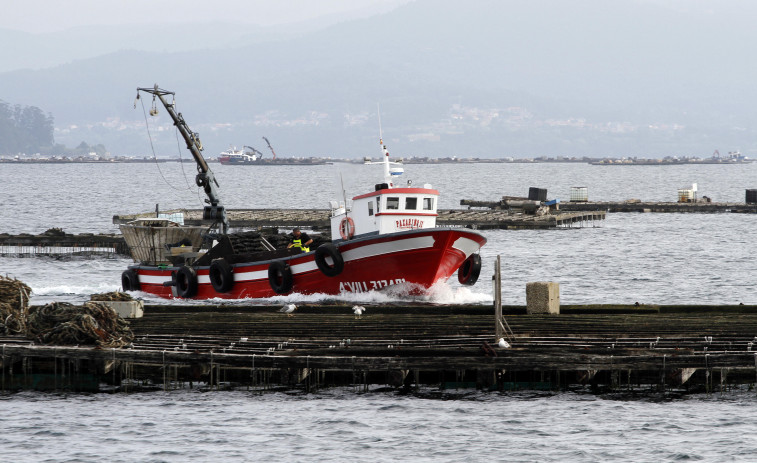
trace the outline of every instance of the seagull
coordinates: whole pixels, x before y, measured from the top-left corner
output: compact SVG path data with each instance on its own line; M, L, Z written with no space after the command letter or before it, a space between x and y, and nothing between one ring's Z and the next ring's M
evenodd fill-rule
M291 317L293 312L295 311L297 307L293 304L285 304L280 310L279 308L279 312L284 313Z
M504 338L500 338L498 342L498 347L503 348L509 348L510 346L510 345Z
M355 315L355 318L361 318L362 313L366 310L365 307L357 305L355 305L352 309Z

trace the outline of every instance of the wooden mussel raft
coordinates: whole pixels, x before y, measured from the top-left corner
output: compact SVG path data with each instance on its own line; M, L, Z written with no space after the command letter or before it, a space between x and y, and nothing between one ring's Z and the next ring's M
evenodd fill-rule
M175 94L156 87L138 89L138 94L147 93L153 96L152 115L157 114L156 101L163 105L184 139L197 164L196 184L203 188L208 198L202 219L213 224L210 228L180 226L169 221L140 220L121 225L122 232L135 261L122 275L122 287L128 291L141 290L161 297L193 299L211 299L266 298L282 294L334 294L362 292L392 287L409 294L422 293L437 282L445 281L461 267L465 270L457 274L460 282L467 285L475 284L481 267L478 251L487 241L480 233L465 228L438 228L436 224L439 192L428 185L421 187L399 187L394 184L403 169L392 166L386 147L380 139L383 156L384 178L371 192L354 197L352 205L332 201L330 210L331 240L311 250L293 248L277 249L264 239L259 240L264 249L252 252L236 248L228 233L229 219L218 195L218 183L201 153L203 148L198 135L188 127L182 116L166 98Z
M503 307L512 331L511 347L501 347L494 341L492 306L368 306L363 316L357 319L348 305L299 306L290 318L270 306L180 306L163 304L148 306L144 317L130 321L133 339L124 348L78 345L42 345L23 337L6 335L2 341L0 390L42 388L70 390L122 390L192 388L312 391L330 386L351 387L364 390L392 388L450 390L476 388L483 390L544 389L623 393L696 392L726 391L733 387L751 388L755 380L757 306L565 306L559 315L528 315L524 307Z
M479 230L522 229L551 229L584 226L600 226L606 215L606 211L578 212L554 212L540 216L534 214L514 213L502 210L493 210L437 209L436 226L467 228ZM231 228L240 229L265 229L297 227L311 229L317 232L330 230L331 209L226 209ZM185 225L203 226L202 210L175 209L164 212L182 214ZM128 223L134 220L154 217L155 213L118 214L113 217L113 223L117 225Z

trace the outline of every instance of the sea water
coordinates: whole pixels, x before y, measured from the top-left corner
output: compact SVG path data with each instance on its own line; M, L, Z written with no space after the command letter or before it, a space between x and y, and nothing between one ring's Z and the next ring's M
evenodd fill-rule
M757 444L749 437L757 431L753 418L756 393L744 390L712 395L668 396L598 396L576 393L494 393L424 390L405 395L394 391L358 392L347 388L309 394L175 391L132 394L55 394L26 392L0 395L0 447L4 461L461 461L753 461ZM489 242L481 251L484 266L478 285L464 288L454 280L435 287L423 302L491 304L491 277L496 256L501 258L504 304L524 304L527 281L557 281L563 304L601 303L694 304L757 304L752 244L757 237L757 216L750 214L612 214L595 227L553 230L483 231ZM57 226L70 233L118 233L112 215L176 208L201 209L204 197L194 184L194 164L0 164L3 212L0 216L0 233L40 233ZM526 196L530 187L548 188L548 197L568 201L571 186L587 186L590 200L676 201L678 189L698 183L699 195L720 202L744 202L744 189L757 188L757 165L645 166L594 166L579 163L523 164L406 165L406 177L416 185L428 183L441 192L439 208L459 208L460 199L498 200L503 196ZM340 163L322 166L212 166L220 184L220 196L227 208L326 208L329 200L343 200L371 189L381 176L380 167ZM0 273L17 277L33 288L32 304L54 301L84 302L91 294L119 289L121 273L131 260L123 257L89 258L63 256L59 258L0 258ZM406 298L386 291L335 297L346 302L391 303ZM316 302L336 296L292 295L253 303ZM171 303L140 294L152 303Z
M483 230L488 242L481 250L483 269L478 284L470 288L459 285L454 277L422 299L429 302L486 304L492 301L491 277L496 256L500 256L504 304L525 304L525 284L530 281L554 281L560 283L561 301L566 304L608 303L685 304L757 304L757 270L751 261L752 244L757 238L757 215L728 213L708 214L611 213L594 227L548 230ZM6 196L0 222L0 233L41 233L56 226L69 233L119 233L113 215L179 208L202 209L204 196L194 183L195 165L174 163L146 164L0 164L0 180ZM620 201L633 198L648 201L677 201L677 189L698 183L700 194L718 202L744 202L745 190L757 186L757 164L672 166L596 166L580 163L470 164L407 165L405 177L415 185L430 184L440 191L439 208L461 208L460 199L498 200L503 196L526 196L531 185L548 189L548 197L568 201L571 186L587 186L590 200ZM318 166L212 166L220 184L220 196L226 208L326 208L329 200L340 200L371 190L382 174L381 166L338 163ZM131 261L123 257L89 259L63 256L59 258L0 258L0 271L25 281L33 290L32 304L59 300L73 302L87 300L91 293L117 290L120 286L120 274ZM394 296L387 292L344 296L347 302L386 302ZM328 297L293 295L254 303L313 302ZM149 302L164 303L145 294Z
M476 462L753 461L757 450L754 418L755 392L737 392L717 396L693 395L671 399L667 397L597 396L575 393L491 393L455 391L443 394L422 391L408 396L392 392L357 393L351 390L335 389L306 395L275 392L260 394L243 391L202 393L182 391L127 394L49 394L26 392L0 396L0 446L5 462L217 462L224 461L299 462L396 462L400 461L443 462L471 461Z

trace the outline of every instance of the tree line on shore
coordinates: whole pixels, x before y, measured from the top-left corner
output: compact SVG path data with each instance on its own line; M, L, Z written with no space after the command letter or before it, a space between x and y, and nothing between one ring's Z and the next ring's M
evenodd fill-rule
M49 156L77 156L86 155L93 152L99 155L105 154L106 150L103 145L89 145L85 142L81 142L76 148L70 149L61 144L55 144L54 137L54 118L51 113L46 114L39 108L35 106L25 106L18 104L13 105L0 99L0 155L28 155L39 154Z
M52 115L44 113L40 108L33 106L12 105L0 99L0 153L34 153L43 151L45 148L49 150L54 144L53 132L54 128L54 120Z

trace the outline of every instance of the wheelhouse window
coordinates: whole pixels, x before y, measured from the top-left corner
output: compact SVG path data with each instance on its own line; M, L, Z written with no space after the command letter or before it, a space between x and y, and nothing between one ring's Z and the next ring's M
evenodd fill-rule
M369 216L373 216L374 214L373 201L369 201L368 204L368 214Z
M434 208L434 198L423 198L423 209L426 210L433 210Z
M399 202L399 197L387 197L386 205L386 209L389 210L398 210L399 208L400 200Z
M417 197L407 197L405 203L405 209L408 210L416 210L417 208Z

